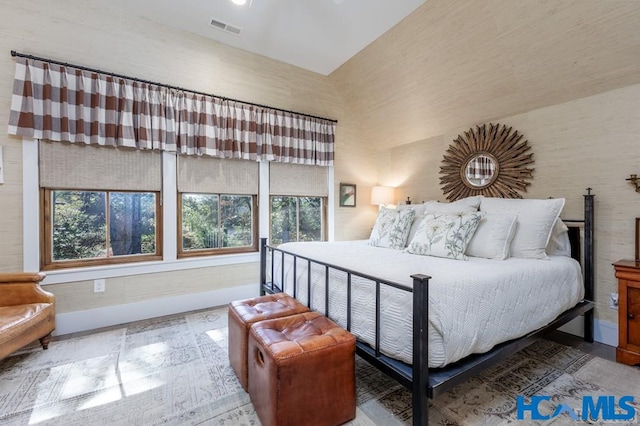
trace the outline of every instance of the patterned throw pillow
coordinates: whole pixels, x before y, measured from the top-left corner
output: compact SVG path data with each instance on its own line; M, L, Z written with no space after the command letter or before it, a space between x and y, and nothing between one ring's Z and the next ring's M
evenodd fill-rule
M482 211L471 213L445 214L429 214L425 215L414 238L408 245L407 252L420 255L427 255L462 260L467 260L465 253L467 245L473 236L483 215Z
M412 209L407 209L399 210L382 207L379 213L375 224L370 236L369 244L373 246L384 247L395 249L404 249L408 235L416 212Z

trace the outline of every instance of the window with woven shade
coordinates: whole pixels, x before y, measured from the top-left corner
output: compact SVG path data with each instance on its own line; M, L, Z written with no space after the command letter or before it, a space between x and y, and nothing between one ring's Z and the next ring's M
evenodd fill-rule
M257 198L259 186L259 163L253 161L211 158L207 157L179 156L177 181L178 191L178 255L182 257L245 252L258 250L257 225Z
M279 244L292 241L324 241L326 237L326 210L328 190L328 171L326 167L287 164L283 163L270 163L270 240L272 244Z
M161 156L159 152L119 148L108 148L40 141L39 146L39 179L42 197L42 212L43 238L41 261L43 269L53 269L162 259L161 210L160 206L162 181Z

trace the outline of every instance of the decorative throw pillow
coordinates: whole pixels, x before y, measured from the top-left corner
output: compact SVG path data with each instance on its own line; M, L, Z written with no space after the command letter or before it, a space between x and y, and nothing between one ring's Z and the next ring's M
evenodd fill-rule
M480 211L472 213L446 214L426 214L422 220L415 236L408 246L407 251L414 254L435 256L461 260L467 260L465 253L468 244L476 230L483 215Z
M414 209L415 213L414 219L410 228L406 243L408 243L412 240L423 217L425 212L425 206L426 202L421 204L403 205L396 206L398 210Z
M435 214L454 214L466 212L473 212L477 211L481 200L481 196L474 196L451 202L441 202L434 200L428 201L422 204L412 205L416 210L416 215L410 230L407 242L412 241L422 220L424 214L432 213Z
M415 215L415 210L411 209L403 209L399 210L382 207L379 212L376 222L370 236L369 243L371 245L381 247L386 247L394 249L404 249L408 234Z
M489 213L517 214L517 224L515 234L510 246L510 253L511 257L542 259L546 259L547 255L545 251L553 227L560 214L565 202L565 198L553 199L505 199L484 197L480 207L481 211Z
M477 229L474 235L467 246L466 254L469 256L503 260L509 257L510 244L515 232L517 216L512 214L492 213L487 213L481 220Z

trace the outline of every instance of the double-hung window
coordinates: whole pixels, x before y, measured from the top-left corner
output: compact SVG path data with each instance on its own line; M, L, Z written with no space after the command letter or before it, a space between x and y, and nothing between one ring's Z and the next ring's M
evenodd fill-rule
M326 241L326 209L328 188L327 183L327 167L288 164L284 163L270 163L270 240L272 244L279 244L292 241Z
M178 204L179 208L178 217L179 222L178 253L180 257L258 251L257 226L257 199L259 180L259 164L254 161L178 156Z
M162 259L162 250L160 193L161 181L161 154L154 152L87 146L78 146L59 143L39 142L40 178L43 232L41 259L42 269L54 269Z

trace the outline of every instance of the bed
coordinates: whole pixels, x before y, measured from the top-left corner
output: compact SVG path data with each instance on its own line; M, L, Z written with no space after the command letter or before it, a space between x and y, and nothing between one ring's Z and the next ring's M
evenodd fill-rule
M469 258L467 262L409 253L405 250L373 247L364 241L328 243L290 243L272 248L261 240L261 293L285 291L315 310L323 313L356 335L359 355L412 390L413 396L413 424L427 424L429 398L434 398L482 370L532 343L540 336L584 314L586 341L593 340L593 195L587 194L584 203L584 220L564 220L570 227L571 256L549 256L547 260L511 258L501 261L497 269L495 260Z

